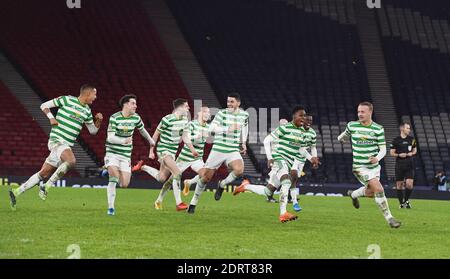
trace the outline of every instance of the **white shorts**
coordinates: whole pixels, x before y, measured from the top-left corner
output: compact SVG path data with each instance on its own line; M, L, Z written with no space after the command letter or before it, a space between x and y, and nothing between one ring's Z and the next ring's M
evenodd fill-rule
M361 184L367 187L369 181L375 178L379 180L380 178L381 166L379 166L373 169L363 168L353 169L353 173L354 175Z
M240 160L243 162L242 156L239 152L225 153L215 151L211 151L205 164L204 167L208 169L218 169L225 161L225 163L228 168L228 165L232 162L236 160Z
M56 168L62 163L61 156L63 152L67 149L71 149L71 147L66 144L50 141L48 143L48 148L50 152L49 156L46 158L45 163L46 163Z
M298 178L299 177L301 177L305 163L305 162L300 161L296 159L293 164L291 168L291 170L293 170L297 171Z
M269 174L269 184L270 184L274 186L278 189L280 187L281 183L281 178L285 175L289 175L289 168L286 162L284 161L274 161L273 165Z
M204 163L202 159L199 159L194 161L188 162L180 160L177 161L177 165L181 172L182 173L190 167L194 172L198 173L200 169L204 167Z
M104 156L105 167L114 166L118 168L121 172L124 172L131 173L131 163L130 159L128 159L116 154L106 153L105 158Z

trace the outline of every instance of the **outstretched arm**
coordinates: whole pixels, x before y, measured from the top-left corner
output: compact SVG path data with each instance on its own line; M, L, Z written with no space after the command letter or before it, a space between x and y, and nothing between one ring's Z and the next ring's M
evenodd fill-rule
M150 138L150 135L145 128L141 128L143 129L139 129L139 131L142 137L147 140L147 142L151 145L149 146L154 146L155 144L155 142L151 136Z

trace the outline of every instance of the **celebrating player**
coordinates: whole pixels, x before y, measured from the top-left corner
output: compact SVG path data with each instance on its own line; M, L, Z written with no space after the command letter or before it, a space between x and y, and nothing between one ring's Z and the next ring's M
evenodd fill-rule
M295 158L295 159L290 172L291 182L290 194L293 205L293 209L297 212L302 210L298 202L296 185L300 176L302 175L304 166L306 161L306 157L301 156L299 152ZM311 115L306 115L304 124L301 128L304 134L304 148L310 148L312 158L313 157L317 157L316 138L316 133L313 128L311 128L312 124L312 120L313 120ZM313 168L318 168L318 164L313 164Z
M204 148L206 141L209 136L209 125L207 122L210 118L210 109L207 107L202 107L200 111L197 114L197 119L190 122L189 125L190 137L194 147L200 156L194 157L188 147L184 145L176 161L178 167L182 173L190 167L195 172L198 174L199 170L204 166L203 158ZM164 184L156 201L155 202L155 209L162 209L162 203L165 196L172 184L173 177L170 177ZM182 192L184 196L188 196L190 186L198 182L199 176L197 175L192 179L186 179L184 182L184 187Z
M189 109L190 109L187 100L183 99L177 99L173 101L174 112L163 117L152 137L155 143L158 139L160 139L157 145L157 151L160 164L160 170L158 170L149 166L143 165L143 161L139 161L132 169L133 173L135 171L142 170L148 173L158 181L163 183L168 179L170 175L173 177L172 187L176 203L176 210L179 211L186 210L188 206L181 200L180 190L181 172L175 161L176 155L181 138L186 145L195 159L199 156L190 139L188 123ZM149 159L155 159L154 146L150 147ZM155 202L155 208L157 205Z
M269 166L272 168L270 182L273 187L269 188L264 186L250 185L242 185L236 188L233 194L236 195L247 190L263 195L269 196L275 190L281 186L280 195L280 214L279 219L282 223L297 219L297 216L291 213L286 210L287 204L287 198L291 185L291 181L289 177L289 172L298 153L309 160L315 165L319 164L318 158L312 156L307 151L305 147L305 137L304 132L301 128L305 120L306 110L301 106L297 106L293 109L292 116L292 122L279 127L270 134L264 140L264 145ZM272 150L272 144L275 144L275 148Z
M220 110L215 117L211 125L210 130L215 133L212 151L210 153L203 169L199 172L200 178L197 183L194 195L189 206L188 213L194 213L200 196L207 184L213 177L217 169L224 163L232 170L224 180L218 182L217 188L215 194L215 200L220 200L225 186L241 176L244 170L244 163L241 154L245 154L247 149L246 144L248 133L248 122L249 114L240 108L241 102L241 98L239 94L235 93L230 93L227 98L227 109Z
M128 187L131 176L131 156L133 147L132 138L136 127L142 136L147 140L150 145L154 147L155 143L146 130L140 116L136 113L137 105L137 97L134 95L125 95L120 99L119 104L122 110L112 115L109 119L109 123L107 133L106 146L105 165L109 174L109 181L107 189L108 208L107 215L115 215L115 206L116 186L119 185L124 188Z
M370 197L375 196L375 201L382 212L385 219L392 228L398 228L402 224L394 218L390 211L383 187L379 181L381 168L379 162L386 154L386 145L384 132L384 128L372 120L373 106L370 102L361 102L358 107L358 115L359 121L353 121L348 123L346 129L342 134L338 136L338 140L343 143L349 139L351 140L353 156L353 173L358 180L363 186L354 191L349 190L347 195L351 196L353 205L356 209L360 207L358 198L363 196Z
M16 206L16 198L29 189L40 183L41 181L50 176L47 182L40 187L39 194L40 198L44 200L47 198L48 192L55 182L63 177L69 170L75 166L76 160L71 148L74 144L82 128L84 123L92 136L97 134L103 118L102 113L97 113L94 120L90 107L97 97L97 92L96 88L90 85L83 85L80 89L80 93L78 97L70 96L63 96L47 101L40 106L41 110L46 114L49 119L52 126L48 143L49 155L42 166L41 170L33 175L24 183L18 188L9 192L11 206L14 210ZM49 109L58 107L59 109L55 118Z

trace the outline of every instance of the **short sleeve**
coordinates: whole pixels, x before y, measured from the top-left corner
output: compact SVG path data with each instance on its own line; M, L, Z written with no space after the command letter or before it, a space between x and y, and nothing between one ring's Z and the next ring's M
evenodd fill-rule
M136 127L140 130L144 129L144 124L140 116L139 119L136 125Z
M109 119L108 132L116 132L116 131L117 124L115 119L112 115Z
M386 145L385 136L384 129L382 129L376 134L377 136L377 141L379 146Z
M65 105L67 105L68 101L67 103L67 97L65 96L61 96L56 98L55 99L54 97L53 102L56 107L61 107Z
M169 125L169 124L166 117L163 117L158 126L157 125L157 129L160 133L161 132L166 129Z
M286 132L285 128L282 126L280 126L272 132L271 135L274 139L278 139L282 137L282 136L287 133Z

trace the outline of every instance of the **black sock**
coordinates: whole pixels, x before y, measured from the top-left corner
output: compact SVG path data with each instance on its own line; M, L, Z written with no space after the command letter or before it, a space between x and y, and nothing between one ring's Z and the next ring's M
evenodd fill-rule
M397 189L397 196L400 204L404 204L403 203L404 198L403 189L399 190L401 189Z
M412 189L410 189L406 188L405 191L405 202L406 202L408 201L410 196L412 192Z

